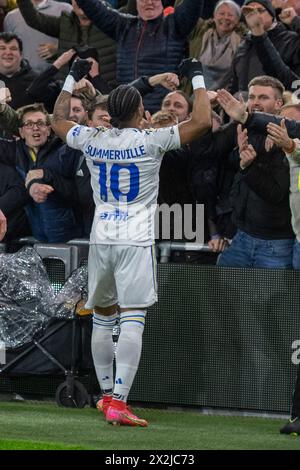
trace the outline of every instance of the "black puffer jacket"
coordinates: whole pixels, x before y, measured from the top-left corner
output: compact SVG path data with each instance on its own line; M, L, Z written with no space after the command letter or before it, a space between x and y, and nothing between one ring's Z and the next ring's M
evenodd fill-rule
M202 10L203 0L186 0L176 8L174 13L167 16L160 16L154 20L144 21L139 16L125 15L110 8L104 3L98 0L77 0L78 4L99 29L117 41L117 82L122 83L128 83L143 75L149 76L167 71L176 72L180 62L185 55L187 37L196 24ZM145 108L151 112L156 111L160 108L161 102L168 90L158 86L151 94L144 99Z
M230 86L231 94L240 91L246 91L248 87L248 83L256 76L268 74L268 66L273 59L272 56L267 56L259 53L260 49L259 38L255 38L249 33L246 38L241 44L235 54L232 65L232 82ZM300 72L300 43L298 34L289 30L282 24L278 23L275 28L267 32L268 37L275 47L275 49L279 54L284 63L290 68L292 72L299 76ZM274 76L280 79L275 69L273 70Z

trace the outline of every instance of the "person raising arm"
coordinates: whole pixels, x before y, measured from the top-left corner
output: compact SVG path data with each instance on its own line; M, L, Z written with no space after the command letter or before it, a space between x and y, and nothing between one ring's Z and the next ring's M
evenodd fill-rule
M209 99L205 87L201 63L193 59L189 58L182 61L179 67L179 74L186 77L191 80L194 88L194 102L193 109L190 120L180 123L178 127L181 145L188 143L204 135L211 128L211 108ZM66 141L66 137L68 132L76 123L67 120L69 110L71 95L76 83L88 73L90 69L90 65L88 61L83 59L79 59L74 62L67 77L63 88L56 102L53 113L52 126L53 130L62 140Z
M142 346L142 336L145 323L146 309L157 301L156 285L153 254L154 236L154 217L158 192L160 166L164 153L203 135L211 127L211 112L202 74L201 64L190 59L181 64L180 71L192 79L195 95L194 109L190 120L173 126L160 129L140 130L140 124L144 115L144 108L141 96L137 89L128 85L121 85L108 95L108 112L111 117L112 128L87 128L66 120L69 110L70 100L75 82L81 79L89 70L89 62L80 59L73 64L62 91L55 104L53 116L53 130L72 147L83 151L91 174L91 182L96 207L91 235L88 265L89 279L87 307L93 309L92 355L103 398L96 407L103 412L108 424L147 427L147 421L136 416L127 405L127 399L138 368ZM115 356L112 333L118 319L120 323L120 333ZM114 379L114 355L116 363Z

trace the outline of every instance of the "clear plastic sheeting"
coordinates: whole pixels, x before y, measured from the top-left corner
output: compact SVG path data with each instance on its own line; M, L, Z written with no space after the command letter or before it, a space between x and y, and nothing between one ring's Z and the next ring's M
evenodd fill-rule
M76 269L56 296L41 258L32 247L26 247L13 254L0 254L0 341L4 342L7 349L20 347L32 341L34 337L40 336L51 318L71 318L74 314L74 307L84 294L87 283L87 267Z
M74 310L78 311L77 307L81 307L81 305L85 303L80 301L87 298L87 266L85 265L75 270L72 274L67 280L56 296L54 301L53 308L54 309L53 316L60 318L70 318L74 316Z

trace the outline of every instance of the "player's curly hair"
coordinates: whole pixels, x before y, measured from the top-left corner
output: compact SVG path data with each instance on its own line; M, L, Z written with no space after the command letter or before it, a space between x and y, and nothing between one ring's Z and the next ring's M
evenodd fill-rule
M112 91L111 91L108 97L108 112L111 117L111 124L115 127L120 127L121 123L127 122L132 119L138 108L140 104L141 100L141 95L137 89L129 85L121 85Z

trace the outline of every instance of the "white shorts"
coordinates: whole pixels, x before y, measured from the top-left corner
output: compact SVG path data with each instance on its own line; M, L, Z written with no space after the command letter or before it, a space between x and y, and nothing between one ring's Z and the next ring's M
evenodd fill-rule
M88 287L89 293L86 308L90 309L96 306L102 307L106 307L117 304L122 308L144 308L153 305L157 300L156 267L156 262L154 246L138 246L118 245L92 244L89 249L88 270Z

